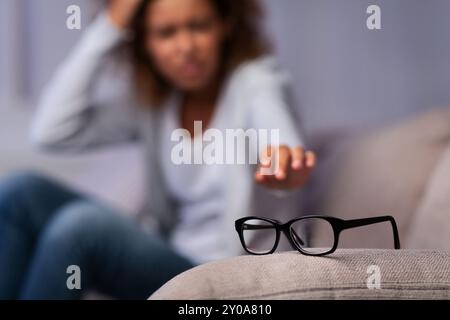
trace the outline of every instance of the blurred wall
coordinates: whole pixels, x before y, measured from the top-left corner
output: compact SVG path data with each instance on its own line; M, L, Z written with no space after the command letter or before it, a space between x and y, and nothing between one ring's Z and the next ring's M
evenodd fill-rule
M287 65L294 75L296 93L306 127L310 129L325 128L331 126L365 126L388 120L394 120L414 112L437 106L450 106L450 0L378 0L374 1L360 0L265 0L269 15L269 29L273 31L280 59ZM371 4L378 4L381 8L382 30L369 31L366 27L366 9Z
M23 41L21 41L21 36L22 32L21 28L22 24L18 18L20 16L21 6L19 2L14 2L14 0L4 0L0 2L0 96L2 103L0 103L0 107L15 97L20 96L24 94L22 85L23 81L22 77L23 73L21 69L21 62L23 59L20 54Z
M69 5L79 5L82 10L82 24L85 29L92 16L92 12L102 2L99 0L0 0L0 97L6 96L27 101L31 104L35 103L45 83L49 80L55 69L80 37L83 30L67 30L66 25L67 16L66 10Z
M68 30L66 27L66 20L68 16L65 11L69 5L79 5L82 10L82 26L86 27L91 15L90 12L96 0L24 0L27 8L26 15L29 22L26 29L28 50L29 55L28 60L28 68L30 75L27 85L30 95L35 99L38 95L42 88L51 76L54 71L56 65L66 56L68 52L80 37L83 30Z
M450 105L450 0L374 0L264 0L268 14L268 27L275 40L278 55L282 63L292 72L295 82L295 91L305 126L308 131L337 126L364 126L399 118L429 107ZM65 26L66 15L65 10L69 4L79 4L83 10L83 28L90 17L94 5L98 4L98 0L2 0L0 6L2 20L0 52L1 87L24 93L32 105L44 85L60 62L80 36L80 31L67 30ZM370 31L366 28L366 8L371 4L379 4L382 10L382 30Z

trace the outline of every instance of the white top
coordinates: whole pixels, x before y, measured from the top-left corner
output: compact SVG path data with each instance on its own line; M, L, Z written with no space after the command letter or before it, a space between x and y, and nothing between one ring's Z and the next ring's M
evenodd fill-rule
M177 141L171 141L171 136L174 130L180 129L180 105L176 99L166 109L162 118L161 155L163 176L166 182L170 196L174 199L177 205L179 220L172 233L171 242L179 252L186 255L199 264L226 257L225 243L219 231L223 223L222 219L224 208L224 190L223 186L225 170L221 164L175 164L171 156L174 146L181 142ZM202 152L202 137L198 135L192 137L186 134L182 141L188 146L192 146L192 152ZM208 127L217 129L226 127L225 119L220 116L220 105L218 105Z

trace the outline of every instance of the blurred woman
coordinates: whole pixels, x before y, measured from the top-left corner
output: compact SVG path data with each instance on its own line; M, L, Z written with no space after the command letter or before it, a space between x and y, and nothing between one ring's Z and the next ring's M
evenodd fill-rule
M97 200L70 189L51 179L31 173L15 174L0 183L0 298L44 298L77 299L88 290L95 289L112 297L144 299L175 275L201 263L240 254L241 250L234 228L234 220L247 214L273 215L277 212L253 212L252 191L257 183L269 190L290 190L302 187L315 166L315 154L305 149L290 110L291 106L286 95L286 77L270 55L258 24L262 13L257 2L252 0L112 0L86 31L81 40L60 68L44 92L32 129L33 143L46 150L79 152L113 144L139 141L146 149L147 179L146 205L136 222ZM176 164L173 159L173 133L183 128L186 147L203 146L202 133L195 132L195 121L201 122L203 130L250 129L279 130L279 143L265 145L260 166L235 164ZM81 290L69 290L67 267L77 265L81 271ZM273 174L261 174L275 162L279 164ZM277 206L281 206L284 200L277 197Z

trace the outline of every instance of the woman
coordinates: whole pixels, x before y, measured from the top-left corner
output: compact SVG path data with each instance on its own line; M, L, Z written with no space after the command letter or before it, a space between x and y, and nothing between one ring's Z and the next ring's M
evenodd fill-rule
M252 213L252 188L257 184L272 190L288 190L302 187L315 166L314 152L305 151L291 116L284 89L286 79L270 57L265 56L266 47L258 29L259 7L255 1L213 0L113 0L88 29L80 42L59 70L45 91L33 125L32 138L35 144L48 150L65 151L80 151L123 142L140 141L146 150L148 169L147 205L137 223L96 200L68 189L56 182L42 176L26 173L16 174L0 183L0 298L45 298L76 299L91 288L117 298L146 298L173 276L201 263L242 253L233 223L238 217ZM279 129L279 143L265 146L260 165L255 169L253 165L189 164L176 165L173 159L173 131L184 128L187 146L198 145L198 133L194 136L194 121L200 121L204 129ZM111 75L108 61L118 65L117 49L124 46L128 53L125 57L132 67ZM79 266L81 273L81 289L68 290L68 266ZM272 168L275 161L278 165L271 175L262 174L263 169ZM285 200L276 198L280 206ZM274 212L258 212L267 216Z

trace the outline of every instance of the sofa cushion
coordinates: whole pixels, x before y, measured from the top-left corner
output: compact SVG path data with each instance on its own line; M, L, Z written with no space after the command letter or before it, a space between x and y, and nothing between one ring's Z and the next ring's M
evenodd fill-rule
M405 243L406 246L415 248L432 249L450 249L450 143L440 159L428 183L425 194L416 211L412 218L412 226Z
M450 108L433 110L371 131L371 132L353 136L344 140L328 139L326 147L321 147L327 151L325 159L318 157L319 165L313 177L312 191L306 198L315 203L308 208L308 213L317 213L331 215L343 218L359 218L378 215L393 215L398 223L401 240L405 240L412 227L413 216L426 191L430 179L441 156L450 142ZM345 231L341 238L341 247L392 248L392 234L388 224L381 224ZM414 227L414 232L428 232Z
M167 283L151 296L150 299L158 300L223 299L450 299L450 252L442 251L396 250L364 250L342 249L329 256L321 257L305 256L295 251L263 256L241 256L200 265L177 276Z

